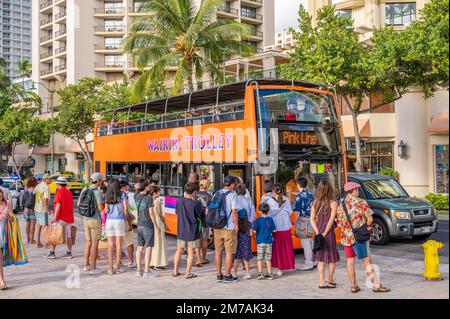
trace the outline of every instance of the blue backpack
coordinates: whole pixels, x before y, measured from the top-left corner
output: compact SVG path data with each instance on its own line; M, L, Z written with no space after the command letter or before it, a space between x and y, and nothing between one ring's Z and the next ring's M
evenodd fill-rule
M212 199L212 200L208 207L208 211L205 219L207 227L214 229L222 229L226 226L231 215L227 216L226 207L226 197L233 191L229 191L225 192L217 192Z

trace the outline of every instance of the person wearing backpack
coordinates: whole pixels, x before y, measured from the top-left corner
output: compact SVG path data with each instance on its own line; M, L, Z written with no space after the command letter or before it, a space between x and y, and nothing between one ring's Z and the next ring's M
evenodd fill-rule
M201 203L202 207L201 221L202 227L200 236L202 245L201 248L201 256L202 254L201 265L205 265L209 263L209 261L206 257L207 251L209 245L210 237L210 228L206 224L206 211L212 199L211 195L208 191L210 183L205 179L200 181L200 191L196 192L195 198Z
M357 293L361 290L357 284L355 268L355 257L362 261L366 269L366 273L373 286L372 290L376 293L383 293L390 292L389 288L385 287L379 282L374 269L370 255L370 228L373 221L373 213L368 204L364 199L359 198L359 191L361 186L357 183L353 182L348 182L344 187L346 195L337 209L336 217L341 233L341 243L344 247L344 251L347 259L347 271L351 286L351 293Z
M239 231L238 208L237 196L234 191L236 184L236 179L232 176L227 176L224 180L224 188L215 194L208 209L207 222L207 226L214 228L215 260L217 275L217 281L220 282L230 283L239 281L237 277L232 276L231 272L234 260L234 256L237 250L237 235ZM225 265L225 273L222 273L222 253L224 249L226 254Z
M79 213L83 218L86 241L85 245L84 258L85 262L84 271L88 272L92 275L96 275L96 264L98 256L98 246L101 239L102 231L102 220L101 213L104 209L105 205L101 190L100 189L103 179L102 175L98 173L93 173L90 178L92 185L83 189L80 194L77 205Z
M243 278L246 279L251 279L249 262L253 257L251 246L251 230L256 218L256 210L251 198L247 197L247 190L244 184L242 183L237 185L235 191L237 195L238 216L239 222L239 229L237 241L237 250L234 262L234 277L237 277L238 261L243 261L246 273Z
M22 198L23 205L24 209L24 218L26 222L26 228L27 240L28 244L36 244L34 237L36 225L36 215L34 211L35 201L35 197L34 190L38 183L35 177L29 177L27 184L27 189L24 194Z

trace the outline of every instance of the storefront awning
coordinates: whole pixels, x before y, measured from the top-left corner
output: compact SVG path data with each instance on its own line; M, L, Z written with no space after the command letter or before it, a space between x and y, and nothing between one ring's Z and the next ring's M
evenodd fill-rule
M449 132L449 113L447 112L440 112L442 113L438 113L432 118L431 123L428 128L428 133L441 134L448 134Z
M39 146L34 148L33 153L35 155L51 155L52 152L51 147L52 146Z
M369 119L365 119L363 120L358 120L358 124L360 137L370 137L370 123ZM342 123L344 135L345 138L353 137L356 135L354 134L353 121L351 120L343 120Z
M65 148L65 152L68 153L82 153L82 151L79 145L75 141L71 141L68 143L66 143ZM88 142L88 146L89 152L93 152L93 142Z

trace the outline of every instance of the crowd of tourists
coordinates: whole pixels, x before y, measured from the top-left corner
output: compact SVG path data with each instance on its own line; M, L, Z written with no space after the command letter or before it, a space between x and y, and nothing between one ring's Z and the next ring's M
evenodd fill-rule
M317 268L320 289L336 289L335 271L336 265L340 260L335 229L340 228L340 239L347 262L347 270L352 294L360 291L356 278L355 259L361 260L372 283L374 292L390 292L379 281L374 270L370 249L370 227L373 221L372 212L366 201L358 197L360 185L350 182L345 185L345 197L338 203L332 184L326 180L319 181L314 195L308 188L309 180L302 177L295 179L296 195L291 199L285 192L286 187L266 179L263 184L264 194L260 200L258 219L252 196L240 177L228 176L224 178L223 188L214 194L209 189L209 181L192 170L184 189L184 196L176 200L177 230L177 247L173 260L172 276L193 279L197 277L192 269L208 265L207 252L210 245L214 245L215 256L214 260L218 282L231 283L239 282L240 264L243 270L242 279L252 279L250 262L254 257L252 247L252 236L256 239L257 280L271 280L293 270L312 271ZM108 275L116 275L133 268L139 278L156 278L161 270L167 270L169 263L166 236L167 227L160 197L162 191L151 178L141 180L130 188L127 182L112 179L108 181L99 172L91 175L91 186L83 189L76 204L83 219L86 240L84 252L84 271L92 275L98 275L97 266L100 242L107 242ZM45 174L39 184L34 177L29 178L23 200L27 244L43 249L42 228L48 225L64 226L66 252L60 257L72 259L73 234L71 230L74 223L74 200L64 176L58 178L53 210L50 209L50 174ZM0 186L0 234L3 234L4 224L12 213L10 192ZM292 213L295 221L295 235L300 238L305 258L302 266L296 269L292 233ZM7 289L0 257L0 290ZM56 259L56 245L51 245L45 259ZM186 268L183 275L179 265L186 254ZM3 243L0 235L0 250L3 256ZM132 227L137 223L137 231ZM126 255L128 264L123 261Z

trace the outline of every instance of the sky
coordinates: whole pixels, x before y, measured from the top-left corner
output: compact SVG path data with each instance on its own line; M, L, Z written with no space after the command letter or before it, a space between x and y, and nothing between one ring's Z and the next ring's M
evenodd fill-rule
M275 0L275 31L278 32L282 30L287 28L292 27L296 28L298 25L297 21L298 15L298 9L300 4L307 6L308 0Z

